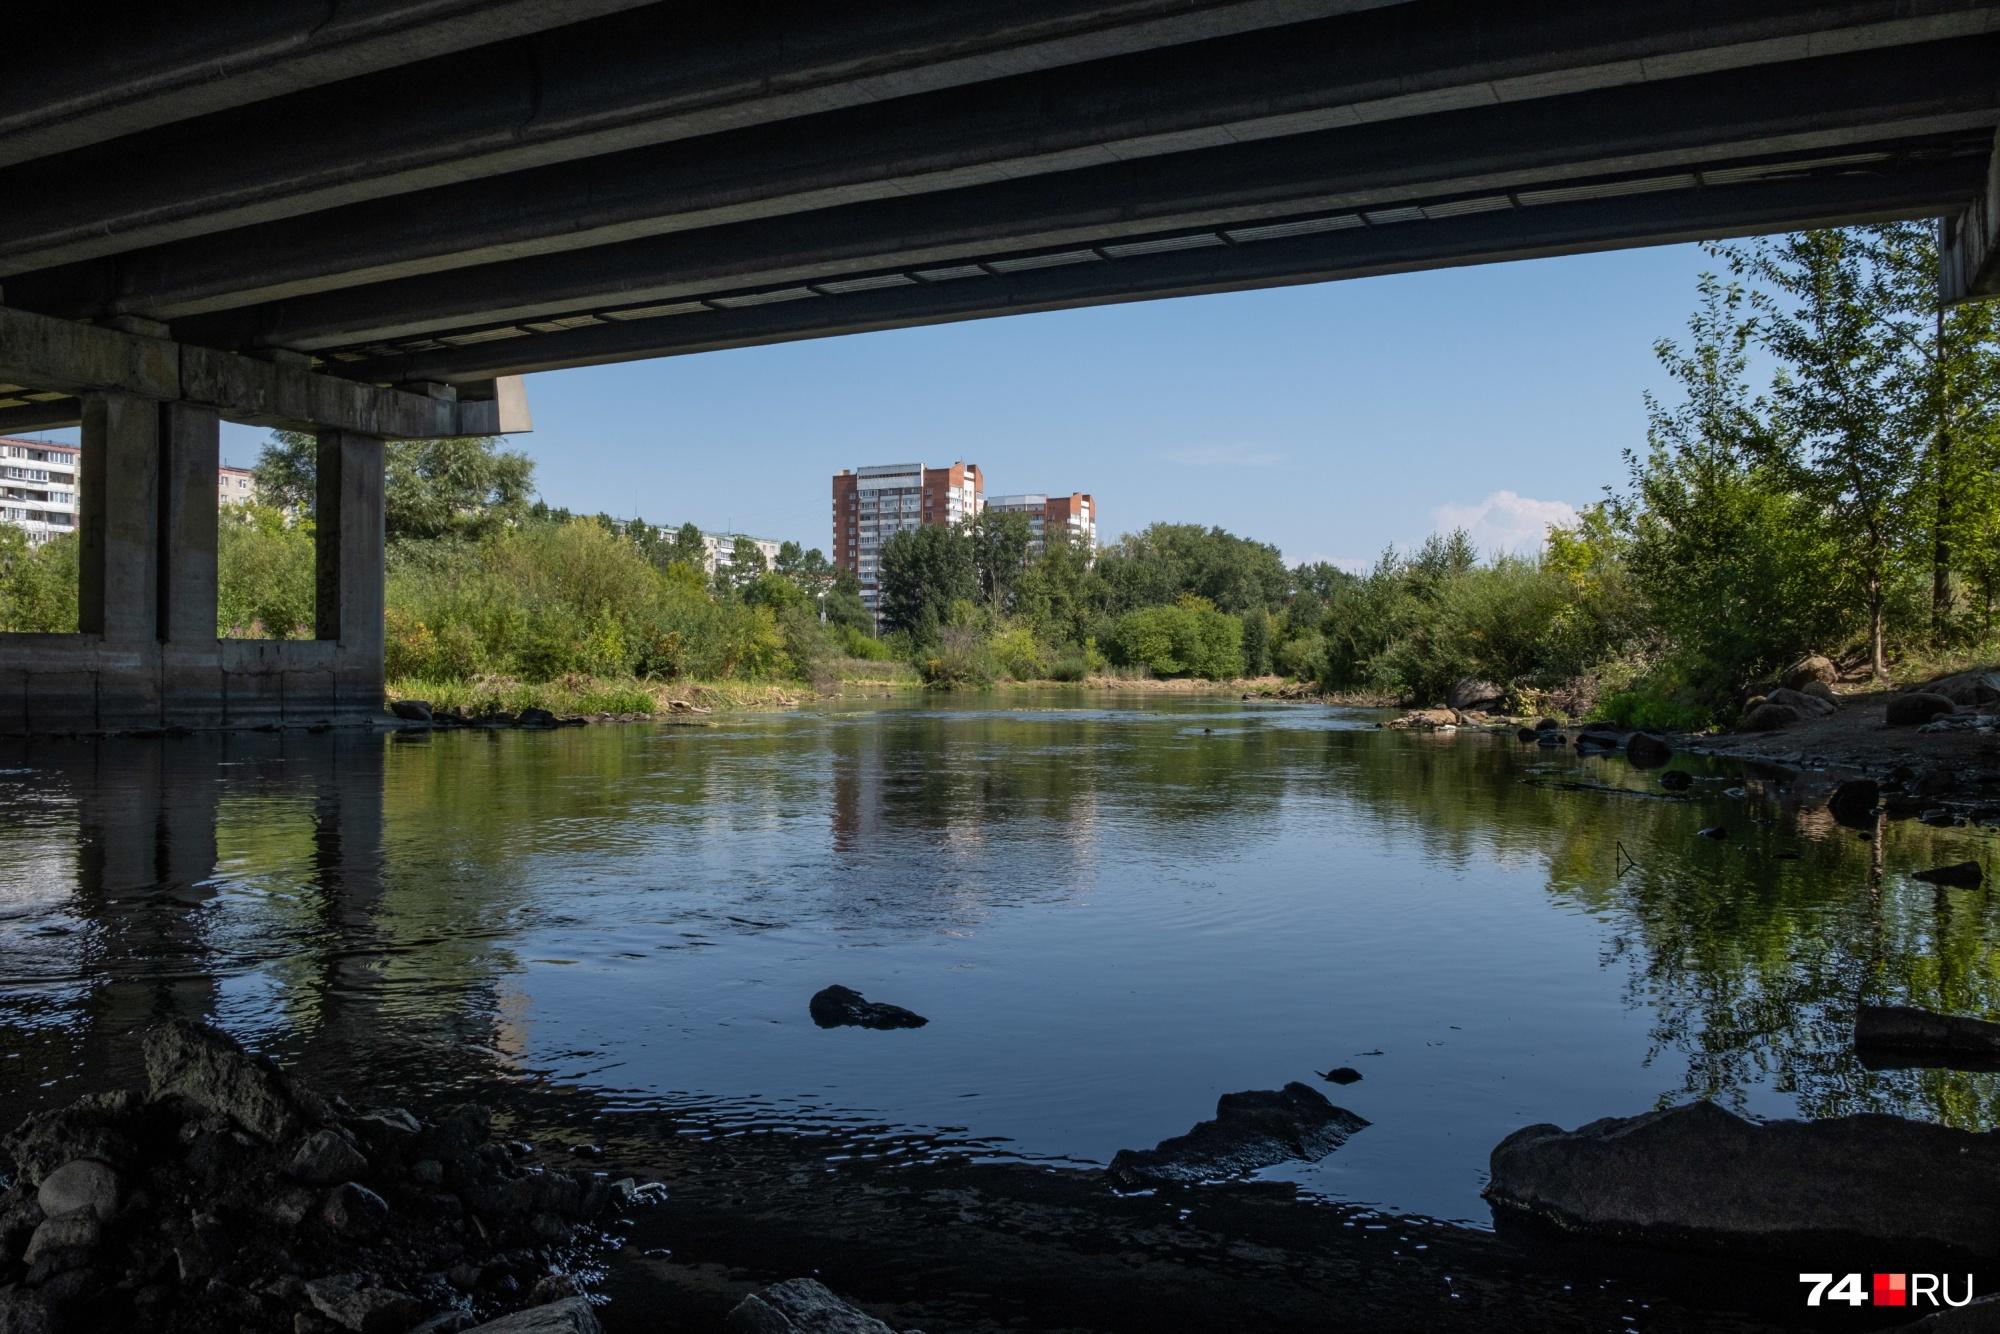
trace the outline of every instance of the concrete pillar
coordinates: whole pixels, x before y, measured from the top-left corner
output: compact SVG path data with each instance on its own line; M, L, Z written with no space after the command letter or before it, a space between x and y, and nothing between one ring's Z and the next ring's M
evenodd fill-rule
M160 404L159 448L162 497L159 539L158 636L168 643L209 646L216 639L218 515L216 483L219 460L219 418L215 410L182 403Z
M316 636L338 642L334 672L339 711L343 713L379 713L382 706L384 631L384 443L380 438L331 429L317 435L316 515L317 549Z
M155 640L158 631L159 453L160 408L158 402L119 394L92 394L83 402L82 455L79 482L79 631L116 644Z

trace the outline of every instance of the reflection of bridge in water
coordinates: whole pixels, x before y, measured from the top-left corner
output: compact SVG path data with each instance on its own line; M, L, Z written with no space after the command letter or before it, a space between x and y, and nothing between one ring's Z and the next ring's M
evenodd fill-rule
M0 431L81 423L87 452L81 506L81 635L0 638L0 731L360 720L381 709L382 440L526 430L519 373L985 316L1868 220L1943 217L1947 299L2000 287L1993 145L2000 108L2000 8L1990 0L1912 0L1448 5L1442 0L1020 0L1007 4L687 6L629 0L529 3L273 4L140 17L85 35L73 7L33 0L8 14L10 46L34 54L35 72L0 91ZM219 417L319 433L319 582L315 641L251 645L216 641L214 472Z

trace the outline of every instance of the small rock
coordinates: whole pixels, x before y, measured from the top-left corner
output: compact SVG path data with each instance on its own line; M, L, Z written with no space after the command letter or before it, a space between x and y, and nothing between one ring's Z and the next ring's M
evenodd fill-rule
M1661 787L1669 791L1684 791L1691 787L1693 777L1685 770L1670 770L1660 775L1659 782Z
M896 1334L889 1326L846 1303L815 1280L802 1278L779 1283L745 1298L729 1314L726 1325L731 1334Z
M550 710L536 707L530 707L522 710L517 717L517 724L522 727L533 728L552 728L558 726L558 719Z
M327 1184L348 1180L366 1173L370 1165L365 1155L333 1129L322 1129L306 1137L292 1155L286 1170L292 1177L314 1184Z
M79 1159L63 1166L43 1179L37 1195L37 1203L46 1217L53 1218L80 1210L87 1210L100 1221L108 1221L116 1215L123 1200L124 1184L118 1172L107 1164L89 1159Z
M1830 698L1824 698L1793 689L1780 688L1767 695L1767 702L1791 708L1801 717L1821 717L1830 715L1838 710Z
M320 1210L321 1219L330 1229L341 1235L356 1238L372 1237L381 1231L388 1221L389 1206L379 1195L358 1183L350 1181L337 1186L328 1194Z
M1556 718L1544 716L1535 723L1535 729L1539 732L1547 732L1560 730L1561 725Z
M1823 681L1813 681L1795 688L1803 695L1826 702L1837 710L1839 706L1838 698L1828 683Z
M306 1296L318 1311L341 1328L359 1334L401 1334L424 1313L422 1305L403 1293L370 1284L362 1275L340 1274L308 1282L303 1286Z
M1920 691L1906 691L1889 696L1884 720L1891 726L1914 726L1927 723L1940 716L1953 713L1957 705L1943 695Z
M1983 869L1980 863L1972 860L1932 868L1914 873L1913 878L1920 881L1949 887L1978 888L1983 882Z
M1566 744L1560 731L1538 731L1537 744L1539 748L1552 749L1559 749Z
M96 1250L102 1240L103 1228L95 1214L87 1210L78 1210L58 1216L46 1218L35 1230L26 1249L23 1259L31 1267L48 1263L63 1252L89 1253Z
M1604 752L1621 750L1626 746L1632 730L1607 724L1589 724L1578 733L1574 745L1579 752Z
M1537 741L1540 735L1534 728L1522 727L1516 731L1517 740L1524 743L1532 743Z
M404 720L429 723L433 720L433 712L430 704L426 700L395 700L390 707L395 716Z
M844 986L834 985L817 992L810 1000L809 1011L815 1023L820 1027L857 1026L874 1029L919 1028L930 1022L926 1018L902 1007L867 1001L862 994Z
M1957 817L1947 808L1939 807L1924 810L1918 817L1920 822L1928 826L1946 828L1953 827L1957 822Z
M592 1160L602 1160L605 1156L605 1151L600 1145L589 1143L579 1143L570 1146L570 1153L577 1157Z
M1697 831L1696 836L1702 838L1717 841L1727 840L1730 836L1728 829L1719 826L1703 827Z
M1358 1070L1348 1066L1340 1066L1322 1073L1318 1076L1326 1081L1341 1085L1346 1085L1360 1080L1364 1077Z
M413 1164L410 1169L410 1176L421 1184L432 1186L442 1185L445 1177L443 1165L435 1159L423 1159Z

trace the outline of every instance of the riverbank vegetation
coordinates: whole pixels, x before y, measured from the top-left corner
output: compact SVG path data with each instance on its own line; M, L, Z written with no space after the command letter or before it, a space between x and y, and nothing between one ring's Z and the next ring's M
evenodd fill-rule
M1672 390L1647 400L1647 438L1626 452L1624 477L1532 553L1479 553L1461 531L1383 554L1368 571L1285 564L1277 548L1203 524L1157 523L1091 552L1053 531L1043 543L1021 514L986 513L961 528L917 528L880 548L880 635L855 582L816 550L785 542L774 562L744 539L712 576L700 531L567 513L533 502L532 462L488 439L392 443L387 462L387 667L397 688L500 709L533 704L622 713L692 682L832 686L843 680L974 688L1000 681L1231 681L1277 673L1333 693L1436 703L1466 676L1502 683L1535 706L1647 726L1692 727L1733 717L1743 689L1812 651L1872 675L2000 657L1993 612L2000 567L2000 317L1993 302L1937 311L1933 230L1904 224L1815 232L1716 247L1685 334L1654 349ZM313 443L278 433L257 466L258 504L224 508L220 539L219 633L287 638L311 633ZM0 525L0 629L60 631L76 627L75 539L29 548L19 530Z

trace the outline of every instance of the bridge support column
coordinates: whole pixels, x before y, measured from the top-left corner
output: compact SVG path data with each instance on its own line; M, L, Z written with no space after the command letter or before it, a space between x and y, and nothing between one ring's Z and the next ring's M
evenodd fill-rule
M383 439L346 430L328 430L317 435L316 488L317 585L316 598L317 638L334 642L332 702L339 712L381 709L384 684L385 527Z

